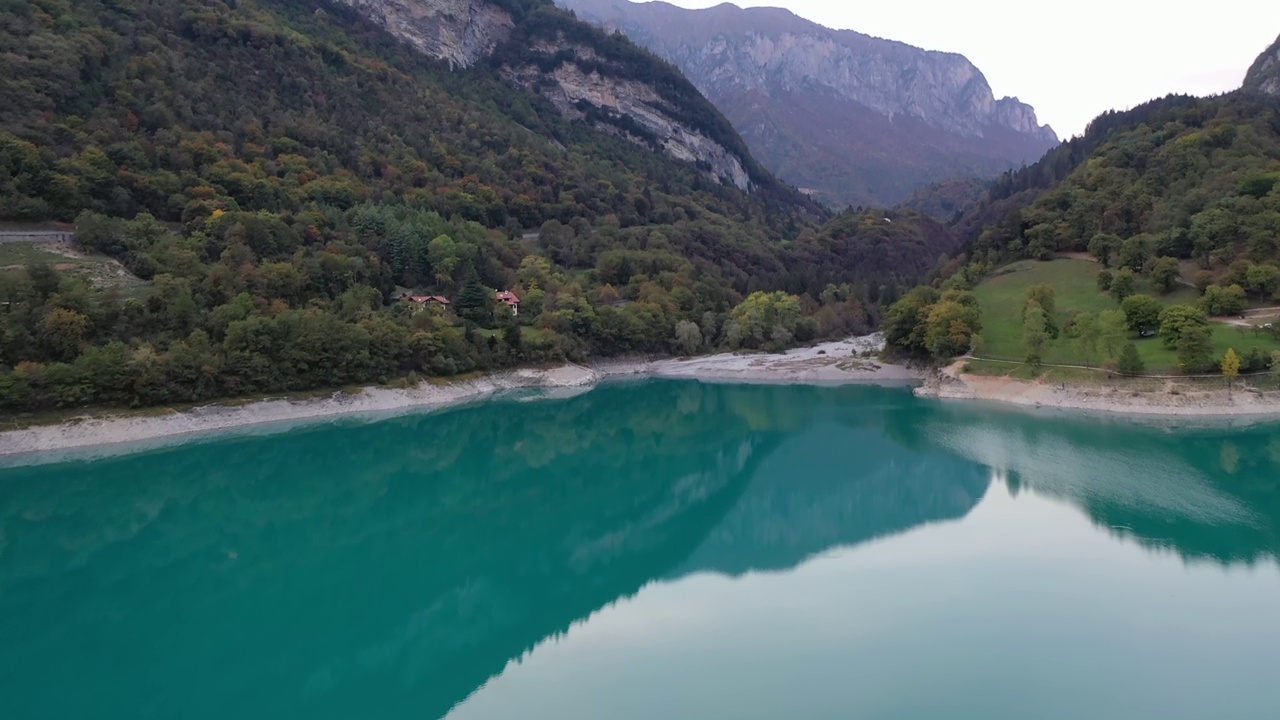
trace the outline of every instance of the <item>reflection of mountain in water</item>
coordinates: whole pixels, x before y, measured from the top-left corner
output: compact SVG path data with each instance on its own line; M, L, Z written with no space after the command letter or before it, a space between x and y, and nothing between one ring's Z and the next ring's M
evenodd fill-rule
M991 472L977 465L958 463L951 457L934 453L914 453L887 439L881 431L846 428L835 424L822 424L788 439L764 460L740 499L687 561L672 574L677 576L704 570L737 575L746 571L787 569L831 548L856 544L933 522L963 518L978 502L989 485Z
M989 464L1021 475L1026 486L1080 503L1098 522L1189 555L1234 559L1276 554L1277 490L1266 433L1192 434L1175 443L1157 431L1032 420L922 403L900 390L704 385L687 381L613 385L567 401L486 404L370 425L322 426L274 437L232 439L91 463L55 465L0 472L0 705L9 717L334 717L364 717L374 697L380 716L438 718L524 652L653 580L694 572L789 568L824 550L966 515L986 490ZM1166 483L1128 477L1124 457L1152 458ZM59 679L75 677L78 692L67 692Z
M852 542L967 511L983 488L972 465L950 473L940 457L923 465L870 429L911 399L896 391L750 387L654 382L615 386L562 402L489 404L377 424L313 428L276 437L235 439L92 463L30 468L0 474L0 678L0 706L18 710L13 716L190 717L358 717L373 696L391 716L438 717L536 644L685 563L698 547L714 554L717 570L788 566L836 542ZM63 693L55 678L77 676L83 692ZM765 504L774 503L788 515L770 518ZM725 532L746 543L725 547ZM71 640L84 651L67 656Z
M1280 438L1273 427L1172 429L1108 420L1077 418L1032 419L1014 412L980 412L945 405L914 433L931 444L1008 474L1012 491L1024 489L1070 501L1084 509L1096 524L1149 547L1170 550L1188 559L1201 558L1223 563L1253 562L1262 557L1280 558Z

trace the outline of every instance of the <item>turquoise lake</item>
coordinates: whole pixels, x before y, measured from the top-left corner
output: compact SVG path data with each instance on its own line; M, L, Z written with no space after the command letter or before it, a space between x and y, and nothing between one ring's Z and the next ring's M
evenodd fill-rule
M0 469L0 718L205 718L630 719L883 718L923 719L1280 718L1280 426L1173 429L1112 418L1060 417L918 400L905 390L869 387L782 387L647 381L612 384L567 400L495 401L374 423L343 421L268 435L217 438L119 457Z

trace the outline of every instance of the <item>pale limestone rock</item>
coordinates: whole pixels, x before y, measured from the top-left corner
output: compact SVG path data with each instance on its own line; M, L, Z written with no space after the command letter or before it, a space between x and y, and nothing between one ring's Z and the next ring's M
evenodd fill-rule
M676 121L662 109L664 104L655 89L641 82L602 77L597 73L585 74L577 64L568 60L550 73L551 84L538 68L530 66L504 69L507 78L547 96L562 113L580 119L583 115L575 106L581 100L612 113L627 116L657 138L660 148L671 157L708 167L713 178L747 191L753 187L742 159L705 135ZM451 67L468 67L492 53L496 47L509 38L515 25L508 12L483 0L337 0L357 10L424 54L448 62ZM574 47L564 42L537 47L538 52L549 56L566 49L582 61L598 59L590 48ZM641 144L647 142L610 126L601 127Z
M482 0L336 0L358 10L419 51L434 58L447 61L451 67L468 67L489 54L499 44L508 38L513 27L512 18L507 12Z

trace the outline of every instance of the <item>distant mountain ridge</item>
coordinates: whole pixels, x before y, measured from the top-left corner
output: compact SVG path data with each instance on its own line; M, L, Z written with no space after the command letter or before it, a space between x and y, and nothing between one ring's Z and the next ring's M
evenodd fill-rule
M1059 141L1052 129L1039 123L1033 108L1011 97L997 99L982 73L961 55L925 50L847 30L832 30L777 8L740 8L728 3L704 10L688 10L663 2L634 3L627 0L557 0L583 19L620 31L676 65L730 118L757 158L778 176L832 203L892 205L923 185L958 176L992 177L1012 167L1035 161Z

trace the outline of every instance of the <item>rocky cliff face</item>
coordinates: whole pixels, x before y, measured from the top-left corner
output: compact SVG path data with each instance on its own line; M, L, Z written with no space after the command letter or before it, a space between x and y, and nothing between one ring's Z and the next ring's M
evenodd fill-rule
M638 143L651 145L676 159L703 165L717 179L745 191L752 187L751 178L740 158L705 134L673 118L663 99L650 84L601 72L598 65L605 61L590 49L576 46L562 38L554 43L540 44L536 49L543 58L567 58L548 73L533 63L504 68L504 75L514 82L544 95L565 115L586 121ZM586 71L577 60L583 60L591 69Z
M741 9L726 3L706 10L686 10L661 2L632 3L625 0L559 0L584 19L618 30L678 65L699 88L728 115L759 159L784 179L844 202L897 202L918 186L959 174L992 175L1017 164L1034 161L1058 141L1055 132L1038 122L1033 108L1013 98L996 98L982 73L961 55L928 51L850 31L833 31L776 8Z
M423 54L448 62L451 67L467 69L508 45L521 44L517 52L503 52L501 73L506 79L545 96L561 113L701 167L719 181L749 191L756 185L751 169L761 172L731 128L721 116L700 124L689 120L717 113L690 85L685 89L669 87L686 82L675 73L663 87L635 67L638 52L640 62L662 63L636 47L623 58L599 51L593 44L606 44L607 38L599 31L587 28L566 14L536 0L517 7L522 14L518 16L490 0L335 0L360 12ZM714 132L717 119L726 132ZM550 18L548 11L562 17Z
M1272 95L1280 95L1280 36L1274 43L1260 55L1248 72L1244 84L1244 88Z
M491 53L497 45L509 38L514 22L509 13L482 0L335 0L358 10L424 54L450 62L450 66L467 67Z

